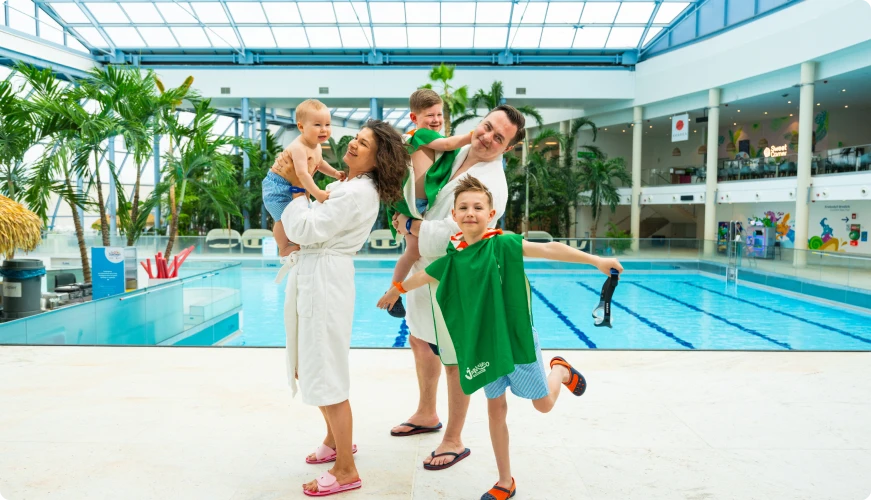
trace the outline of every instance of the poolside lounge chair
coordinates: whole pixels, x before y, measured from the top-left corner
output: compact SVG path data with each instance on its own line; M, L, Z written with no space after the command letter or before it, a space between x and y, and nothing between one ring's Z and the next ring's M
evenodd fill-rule
M241 240L243 251L248 250L259 252L262 252L263 242L264 238L273 238L273 232L265 229L250 229L241 234Z
M390 230L384 229L379 229L371 232L369 239L370 248L374 250L397 250L401 245L394 239Z
M238 248L241 243L241 237L239 232L234 230L220 229L213 229L208 232L205 241L207 248L211 250L228 250Z
M553 241L553 237L548 233L544 231L528 231L526 239L530 241L536 241L549 242Z

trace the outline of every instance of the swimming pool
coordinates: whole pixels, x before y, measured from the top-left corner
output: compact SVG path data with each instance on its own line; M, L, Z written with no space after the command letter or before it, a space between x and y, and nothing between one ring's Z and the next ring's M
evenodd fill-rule
M721 280L699 272L627 273L616 290L612 304L612 329L594 327L591 311L597 303L604 276L594 272L527 270L533 293L533 316L543 349L669 349L740 350L871 350L871 313L751 286L728 284ZM242 332L224 344L231 346L283 346L285 342L283 323L284 285L273 284L275 269L250 269L243 272L242 286L243 308ZM407 347L408 329L403 322L376 308L375 304L390 282L392 271L388 269L364 270L356 272L357 289L352 347Z

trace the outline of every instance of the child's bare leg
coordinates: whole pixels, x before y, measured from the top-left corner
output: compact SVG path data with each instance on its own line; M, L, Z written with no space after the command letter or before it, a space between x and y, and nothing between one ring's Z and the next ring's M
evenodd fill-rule
M568 383L571 375L568 369L561 365L554 365L549 374L547 379L549 394L542 398L533 400L534 407L541 413L548 413L554 407L564 383Z
M510 467L509 438L509 433L507 423L507 414L508 408L506 394L493 399L488 399L488 405L489 427L492 445L496 459L499 478L497 485L506 489L510 489L512 485L512 477Z
M289 240L284 230L281 221L276 221L273 227L273 234L279 249L279 256L283 257L287 256L294 251L299 250L300 247Z

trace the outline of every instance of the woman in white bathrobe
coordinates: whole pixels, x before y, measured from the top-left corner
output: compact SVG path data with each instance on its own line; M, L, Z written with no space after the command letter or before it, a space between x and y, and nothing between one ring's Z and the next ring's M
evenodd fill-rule
M312 203L301 194L286 207L281 219L289 239L301 245L301 249L291 255L292 267L289 273L286 291L285 312L287 371L293 394L297 393L297 377L303 403L320 407L327 425L327 438L305 462L318 464L335 461L334 467L314 481L302 486L306 495L319 496L359 488L361 483L353 458L352 437L352 414L349 400L349 354L355 296L353 255L365 244L378 214L380 202L391 203L401 200L403 180L409 163L409 156L398 133L386 122L370 121L349 144L343 161L349 166L347 180L330 184L330 198L323 203Z

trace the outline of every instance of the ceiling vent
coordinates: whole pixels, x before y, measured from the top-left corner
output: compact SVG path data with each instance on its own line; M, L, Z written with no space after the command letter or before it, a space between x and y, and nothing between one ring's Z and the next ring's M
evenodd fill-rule
M221 87L220 92L223 95L227 95L231 94L231 88L229 87Z
M329 94L329 88L327 87L319 87L319 93L320 95L324 95Z
M526 88L524 87L517 87L516 90L516 95L526 95Z

